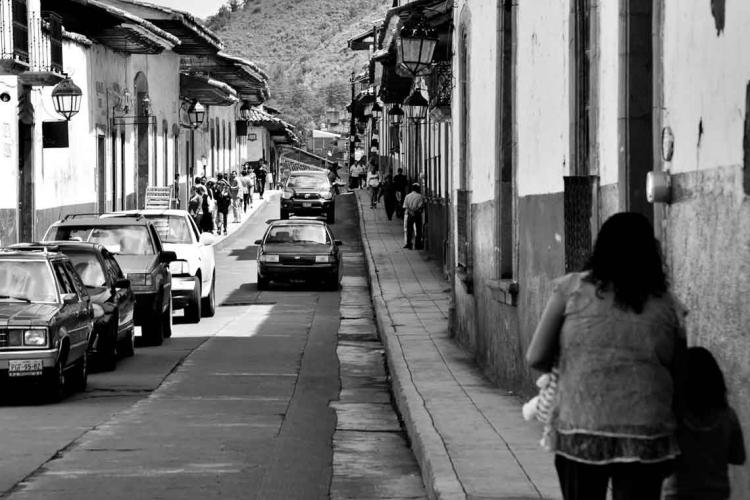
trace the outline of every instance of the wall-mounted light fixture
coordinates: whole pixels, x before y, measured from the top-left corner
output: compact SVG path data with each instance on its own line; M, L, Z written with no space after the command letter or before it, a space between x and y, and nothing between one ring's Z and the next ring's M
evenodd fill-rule
M188 112L188 116L192 127L196 129L202 125L205 119L205 108L200 102L196 100L193 105L189 108Z
M52 91L52 98L55 111L69 121L73 116L79 112L81 103L82 93L81 89L68 77L55 86Z

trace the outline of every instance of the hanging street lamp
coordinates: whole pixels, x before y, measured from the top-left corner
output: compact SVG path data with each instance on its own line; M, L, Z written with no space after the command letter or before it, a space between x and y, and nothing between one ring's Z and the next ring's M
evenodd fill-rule
M403 121L404 116L404 112L398 104L395 104L388 112L392 125L400 125Z
M399 63L405 69L413 76L423 76L429 72L431 68L434 50L438 42L438 37L435 30L428 24L425 16L421 13L415 13L405 21L400 31L397 43Z
M371 111L373 118L378 119L382 113L383 109L377 101L375 101L372 106Z
M416 88L412 92L405 100L403 104L408 118L415 122L419 122L427 118L428 102L423 96L420 89Z
M68 77L53 87L52 94L52 98L55 111L62 116L68 121L79 112L81 103L82 93L81 89Z
M197 100L191 107L188 111L188 115L190 122L193 127L197 129L204 122L205 116L205 108Z
M246 100L239 109L241 119L247 122L248 121L250 120L251 112L251 110L249 105Z

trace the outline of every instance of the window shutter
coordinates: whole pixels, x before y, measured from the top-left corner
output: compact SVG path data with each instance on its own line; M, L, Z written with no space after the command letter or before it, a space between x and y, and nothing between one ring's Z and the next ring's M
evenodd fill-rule
M53 12L44 12L44 20L48 23L50 46L50 69L61 74L63 71L63 29L61 16Z
M28 13L26 0L12 0L13 39L13 53L14 59L29 63L29 54Z

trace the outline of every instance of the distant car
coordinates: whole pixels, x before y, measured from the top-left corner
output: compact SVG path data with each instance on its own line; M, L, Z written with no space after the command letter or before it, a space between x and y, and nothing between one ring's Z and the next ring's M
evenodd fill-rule
M184 309L186 319L191 322L199 322L201 317L212 317L215 313L215 257L212 245L214 238L210 233L201 233L194 221L187 211L174 209L144 209L137 211L127 211L121 213L133 215L139 214L151 221L158 233L165 249L175 252L177 259L169 264L172 278L172 300L174 309Z
M51 248L42 250L0 249L0 373L10 381L27 381L42 382L48 399L60 400L69 381L76 390L85 390L88 372L87 359L87 348L94 322L94 313L88 293L67 256Z
M171 277L168 265L177 258L175 252L164 249L157 232L152 223L142 216L114 216L106 215L71 215L51 225L44 236L43 241L79 241L100 243L111 252L131 283L131 287L135 295L135 309L134 318L136 326L141 326L144 339L151 345L162 345L163 339L171 336L172 327Z
M88 352L97 362L102 369L109 371L115 369L118 356L132 356L134 352L134 317L135 297L131 289L130 281L126 279L114 256L102 244L71 241L59 242L21 243L10 247L14 249L26 250L41 249L58 250L68 257L84 285L91 299L95 319L93 333L89 339Z
M332 225L335 221L335 200L334 195L335 189L327 177L327 172L306 170L291 172L282 192L280 215L280 219L287 219L292 215L325 215L327 222Z
M308 281L321 281L331 289L338 289L342 272L341 242L335 239L330 227L322 221L303 219L270 221L262 239L254 241L257 246L257 286L260 291L266 289L271 281L281 282Z

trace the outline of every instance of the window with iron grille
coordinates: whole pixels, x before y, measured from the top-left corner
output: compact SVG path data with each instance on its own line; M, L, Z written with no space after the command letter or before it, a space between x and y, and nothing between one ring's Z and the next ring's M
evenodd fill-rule
M53 12L46 12L42 14L46 23L49 37L50 49L49 59L50 63L50 70L60 73L63 73L63 29L61 16Z
M29 62L29 55L28 48L29 44L27 0L12 0L13 43L13 57L18 60L25 62Z

